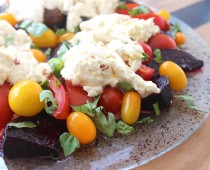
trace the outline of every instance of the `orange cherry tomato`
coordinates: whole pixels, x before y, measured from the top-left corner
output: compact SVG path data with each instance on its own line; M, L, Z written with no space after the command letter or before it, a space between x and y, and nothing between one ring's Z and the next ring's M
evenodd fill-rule
M39 63L44 62L46 62L47 59L45 54L40 50L36 49L31 49L32 52L34 56L37 60Z
M44 48L48 48L55 47L57 44L57 38L54 32L50 29L48 29L42 36L38 37L33 37L31 34L30 36L32 40L37 47Z
M81 112L73 112L68 116L67 121L67 126L69 133L76 137L82 145L83 144L90 144L95 139L96 135L96 128L93 122L88 116Z
M63 43L61 42L65 41L69 40L73 38L75 34L71 32L68 32L63 34L59 36L58 35L57 43Z
M159 70L160 75L164 75L168 77L170 83L171 89L175 91L179 91L184 90L187 85L187 78L184 72L176 63L170 61L166 61L164 62L160 65Z
M140 114L141 106L141 99L140 95L136 92L132 91L133 92L128 92L124 94L122 102L121 113L121 117L122 121L129 125L134 124L137 120Z
M13 27L17 24L17 20L13 14L11 13L1 13L0 16L0 20L5 20L10 23Z
M179 32L178 31L175 35L175 41L177 45L182 45L186 42L186 38L184 34L185 33Z

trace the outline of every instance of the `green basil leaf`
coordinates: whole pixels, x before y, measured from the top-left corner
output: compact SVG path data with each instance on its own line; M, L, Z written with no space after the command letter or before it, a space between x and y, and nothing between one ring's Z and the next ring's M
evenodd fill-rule
M134 89L129 83L125 82L119 82L117 85L117 86L124 91L122 92L126 92L125 93L130 91L134 91Z
M59 138L60 144L60 145L63 149L65 157L69 156L70 155L78 148L80 148L80 144L77 138L70 134L66 132L62 134L61 134Z
M55 34L58 36L62 35L68 32L66 29L62 28L61 29L57 29Z
M129 10L129 15L134 16L140 14L146 14L150 13L150 12L146 6L144 5L140 5L131 10Z
M174 40L175 38L175 34L178 32L182 32L181 28L178 23L173 23L175 24L171 23L170 26L170 31L173 38Z
M48 60L51 56L51 54L52 50L53 49L49 48L44 52Z
M15 39L14 36L7 36L5 39L5 46L7 47L11 45L13 45Z
M43 100L45 103L45 110L48 114L52 114L55 110L57 108L57 104L52 92L49 90L43 90L40 94L40 99L41 103Z
M200 111L205 113L209 113L209 110L205 110L197 108L195 102L194 98L190 96L186 95L174 95L174 97L179 98L185 101L186 101L190 108L192 108L192 109Z
M38 126L32 122L28 121L24 122L14 122L8 123L8 126L19 128L34 128Z
M163 62L162 59L162 55L160 50L159 49L155 49L153 52L154 58L153 56L153 60L157 63L161 64Z
M160 115L160 111L159 107L158 102L157 102L153 104L153 106L156 116L159 116Z
M145 53L142 53L143 56L142 61L143 62L147 61L149 59L149 55Z
M134 128L133 127L128 125L122 121L119 121L117 124L116 128L118 133L125 135L132 133L134 130Z
M71 45L71 44L66 41L64 41L61 45L58 51L57 50L57 54L58 58L62 58L67 51L74 46Z
M150 124L150 123L154 122L154 118L153 120L151 116L147 116L149 117L146 117L138 121L137 123L143 124L144 123Z
M120 4L122 5L118 5L117 8L118 10L122 9L129 10L129 8L124 4Z
M35 37L41 37L48 29L48 28L45 24L37 22L31 21L23 21L19 26L19 28L23 29L33 36L33 37L37 38Z

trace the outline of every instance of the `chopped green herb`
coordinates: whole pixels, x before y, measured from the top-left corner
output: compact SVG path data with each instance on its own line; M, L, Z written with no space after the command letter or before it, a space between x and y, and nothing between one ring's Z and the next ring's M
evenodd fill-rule
M109 137L113 136L114 132L116 128L115 115L114 117L113 113L108 113L108 117L107 119L103 113L102 114L103 107L97 107L97 105L98 101L100 97L101 96L97 97L93 103L91 103L88 101L86 102L88 103L80 106L76 106L72 107L73 110L82 112L88 115L92 120L98 129L103 133Z
M45 103L45 110L48 114L52 114L55 110L57 108L57 104L52 92L49 90L43 90L40 94L40 99L41 103L43 100Z
M122 92L127 92L135 90L134 89L129 83L125 82L120 82L116 85L122 90L124 91Z
M25 20L27 21L23 21L19 26L19 28L23 29L33 36L34 37L41 37L48 29L48 28L45 24L33 21Z
M56 88L58 88L61 84L62 83L58 80L56 80Z
M117 124L116 128L118 133L125 135L132 133L134 130L134 128L133 127L128 125L122 121L119 121Z
M61 73L61 71L64 67L64 61L60 58L51 58L48 62L48 63L50 66L53 74L58 78L62 77L61 76L60 71Z
M156 116L159 116L160 115L160 111L159 107L158 102L157 102L153 104L153 106Z
M11 45L13 45L15 39L14 36L7 36L5 39L5 46L7 47Z
M130 10L129 9L125 4L120 4L122 5L118 5L117 8L117 9L121 10L120 9Z
M153 60L157 63L161 64L163 61L162 62L162 57L160 49L155 49L153 52L154 58L153 56Z
M149 57L149 55L145 53L142 53L143 56L142 61L143 62L147 61Z
M186 95L174 95L174 97L179 98L185 101L186 101L190 108L192 108L192 109L200 111L205 113L209 113L209 110L205 110L197 108L195 103L195 99L194 101L193 97Z
M141 4L141 5L138 6L131 10L130 8L128 11L128 13L132 16L134 16L140 14L146 14L150 13L150 12L146 6Z
M182 32L182 31L178 23L173 23L175 24L171 23L170 26L170 31L173 38L174 39L175 38L175 34L178 32Z
M143 124L144 123L150 124L150 123L154 122L154 118L153 120L151 116L147 116L149 117L146 117L138 121L137 123Z
M66 132L62 134L61 134L59 138L60 144L60 145L63 149L65 157L69 156L70 155L78 148L80 148L80 144L77 138L70 134Z
M70 42L64 41L61 45L58 51L57 50L57 54L58 58L62 58L67 51L74 46L71 45L73 44L68 43Z
M48 89L48 80L46 79L44 80L40 83L40 85L42 88L43 89Z
M55 34L58 36L62 35L68 32L66 29L62 28L61 29L57 29Z
M18 123L14 122L8 123L8 126L10 126L18 128L34 128L38 126L32 122L28 121L25 122L16 122Z
M49 48L45 51L45 54L48 60L51 56L51 54L52 50L53 49Z
M34 43L33 41L31 44L31 48L34 49L39 49L39 47L37 47Z

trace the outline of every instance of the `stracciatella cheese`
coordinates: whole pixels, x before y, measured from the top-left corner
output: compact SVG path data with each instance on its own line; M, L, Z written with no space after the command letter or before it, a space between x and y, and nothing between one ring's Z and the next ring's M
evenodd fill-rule
M25 51L21 51L15 47L13 46L6 47L2 46L1 48L0 46L0 84L1 86L4 82L6 80L13 84L17 83L18 81L25 80L33 80L37 82L40 82L44 80L50 75L51 71L51 70L50 66L46 63L38 63L38 62L34 57L32 53L32 52Z
M0 20L0 46L4 46L8 44L14 46L21 51L30 49L31 43L32 42L30 38L24 30L16 30L7 22L3 20Z
M96 42L101 41L105 43L109 43L111 40L115 39L119 40L123 42L138 41L146 42L152 36L156 34L160 31L159 27L154 24L153 19L153 18L146 20L142 20L134 18L131 18L131 17L127 15L115 14L111 14L109 15L99 15L95 17L90 20L83 22L80 24L80 28L82 32L79 32L75 37L75 39L78 39L82 41L86 41L86 35Z
M72 48L65 54L63 58L65 63L64 67L61 71L61 74L64 79L70 80L73 84L83 86L84 91L87 91L88 95L92 97L101 94L104 86L108 85L112 86L116 86L118 82L127 82L131 84L139 93L143 97L145 97L152 93L159 93L160 91L154 83L150 81L145 81L139 76L135 74L135 70L140 67L141 63L142 53L142 48L133 48L137 51L131 51L132 57L124 57L124 59L131 63L132 63L132 59L136 58L137 61L140 61L139 64L135 64L134 63L135 67L131 64L131 66L125 64L122 57L119 55L125 56L129 52L131 44L123 44L119 41L113 42L112 41L106 45L101 42L96 43L86 42L81 42L76 46ZM116 48L112 48L112 44L118 44L125 49L120 50Z
M88 17L92 18L93 17L100 14L109 14L113 13L117 5L118 1L119 0L64 0L10 0L10 5L8 11L14 14L18 21L29 20L40 22L43 22L44 18L44 12L45 8L50 10L57 9L58 9L63 13L67 15L67 23L66 23L68 31L70 31L74 32L81 21L82 23L82 17Z

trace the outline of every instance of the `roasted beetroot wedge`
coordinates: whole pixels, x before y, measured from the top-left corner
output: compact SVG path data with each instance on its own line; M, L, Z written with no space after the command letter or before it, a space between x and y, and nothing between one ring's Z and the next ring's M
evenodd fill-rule
M142 112L153 111L154 111L153 106L154 103L158 102L159 108L161 109L165 109L170 107L172 103L173 95L172 91L169 84L169 80L164 76L157 76L153 81L156 85L157 83L158 88L160 88L161 92L158 94L152 94L147 97L143 99L142 100Z
M163 61L168 61L166 60L172 61L179 65L186 73L192 72L199 69L200 68L204 65L204 63L203 61L196 58L190 54L186 52L180 50L172 49L164 49L166 50L161 50L162 60ZM155 62L153 59L148 65L150 67L154 69L155 69L155 73L153 77L157 76L158 75L158 71L160 64Z
M20 117L12 121L13 122L24 122L28 121L33 123L37 125L35 128L18 128L11 126L6 126L3 137L2 141L2 145L1 148L4 156L9 158L22 157L45 156L53 157L57 157L59 156L61 152L59 142L59 137L65 130L66 132L65 125L65 121L60 121L45 113L42 113L38 115L30 118Z

